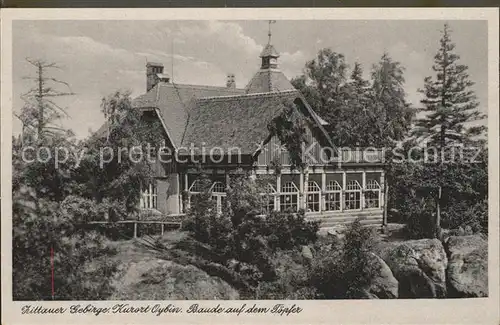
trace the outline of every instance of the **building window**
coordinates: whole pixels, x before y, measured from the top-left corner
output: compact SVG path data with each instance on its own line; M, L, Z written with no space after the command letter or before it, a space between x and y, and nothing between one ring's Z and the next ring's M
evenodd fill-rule
M379 183L374 179L368 179L366 183L364 195L365 199L365 208L379 208L380 206L380 198L381 188Z
M362 188L357 180L352 180L348 182L347 183L345 194L345 205L344 205L346 210L351 210L360 209L361 207L361 192Z
M211 191L214 193L226 193L226 189L225 186L222 182L215 182L211 187Z
M140 206L141 208L148 209L157 209L157 189L156 184L150 183L141 191Z
M298 201L299 191L296 185L292 182L286 182L282 184L282 185L280 197L280 210L282 211L286 211L288 210L293 211L297 211L298 209Z
M307 195L306 199L307 203L307 211L310 212L319 212L320 210L320 197L321 189L318 184L314 181L309 181L307 187Z
M327 183L326 188L325 204L327 212L328 211L336 211L341 210L341 202L342 188L338 182L334 180L332 180Z
M189 190L188 191L193 194L197 194L203 192L203 190L201 182L198 180L194 180L194 181L189 188Z
M268 183L265 187L265 191L262 195L264 199L263 213L268 214L273 211L275 210L276 204L275 204L277 193L276 189L272 184Z
M191 184L188 189L189 195L188 193L187 201L187 205L190 206L193 204L196 204L196 199L193 199L193 196L196 196L202 193L206 192L207 189L203 182L198 179L195 179Z
M212 194L212 199L216 204L217 209L217 213L222 213L222 209L223 207L226 203L226 189L225 185L221 182L217 181L218 182L214 182L210 189L210 190Z

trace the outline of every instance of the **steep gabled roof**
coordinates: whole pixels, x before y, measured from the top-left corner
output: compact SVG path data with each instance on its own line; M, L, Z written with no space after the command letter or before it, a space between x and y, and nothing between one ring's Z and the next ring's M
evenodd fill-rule
M293 86L283 73L277 69L261 69L256 73L245 88L246 93L250 94L255 93L275 92L295 90Z
M148 92L138 97L133 100L133 106L140 109L151 108L157 109L168 134L175 147L180 145L187 121L189 111L195 100L199 98L210 96L220 96L240 94L245 92L241 89L218 87L167 83L158 83L155 87Z
M134 99L133 104L136 109L154 109L160 117L168 136L175 147L188 147L192 144L199 148L204 147L209 150L215 146L225 150L236 147L241 149L241 154L253 154L261 143L269 136L268 126L270 121L284 109L284 100L290 100L301 105L316 124L326 143L335 149L334 145L323 126L326 122L321 119L308 104L300 92L294 89L285 91L245 94L243 90L217 87L186 85L174 85L166 83L160 83L148 92ZM104 136L107 127L106 123L93 136Z
M324 140L334 148L329 137L323 128L317 116L307 104L301 94L297 90L273 92L232 96L202 98L197 100L191 111L182 143L183 147L195 146L199 150L203 147L207 149L206 153L213 148L218 147L226 153L231 152L235 154L239 152L230 149L239 148L241 154L246 155L255 153L261 143L268 138L269 134L268 126L272 119L281 113L284 108L284 100L290 100L296 103L298 99L312 118L324 136Z

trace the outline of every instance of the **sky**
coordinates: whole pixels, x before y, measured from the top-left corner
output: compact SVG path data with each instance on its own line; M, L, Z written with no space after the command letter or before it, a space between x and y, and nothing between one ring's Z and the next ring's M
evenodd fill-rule
M51 77L67 82L76 95L56 99L59 105L67 108L69 117L61 121L61 125L74 131L77 137L82 138L102 125L104 118L100 110L100 104L103 97L117 90L131 90L133 98L145 92L146 84L145 66L147 61L161 62L175 83L225 86L226 76L229 72L235 75L237 87L243 88L260 66L259 53L268 40L268 21L149 21L61 20L55 21L13 21L13 110L18 113L24 103L19 97L33 86L32 81L25 77L33 77L35 72L25 58L39 59L57 63L60 68L51 70ZM423 86L424 77L432 75L433 58L438 48L444 21L426 20L382 20L364 21L350 20L334 21L284 21L278 20L272 27L272 43L280 53L279 67L289 79L302 74L305 63L314 58L320 49L328 48L345 55L347 63L352 67L356 61L361 63L368 77L371 68L385 52L405 67L406 91L408 100L418 107L421 96L417 90ZM480 102L480 110L487 113L487 21L448 21L452 31L452 39L456 44L456 52L461 56L460 63L468 65L470 78L476 83L473 88ZM19 120L13 118L13 132L18 133L20 129Z

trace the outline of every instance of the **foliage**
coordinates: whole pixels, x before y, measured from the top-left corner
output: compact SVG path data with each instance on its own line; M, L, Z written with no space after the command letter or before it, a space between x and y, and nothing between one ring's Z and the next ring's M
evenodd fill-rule
M333 51L330 49L326 48L318 51L317 57L309 61L305 64L304 75L298 77L292 80L292 84L304 95L310 105L316 109L319 114L330 122L335 120L334 118L340 110L339 105L334 105L342 102L343 98L343 90L346 80L348 66L345 60L344 55Z
M408 234L413 238L433 238L432 232L437 231L436 226L429 223L436 220L437 198L437 191L440 185L442 189L441 210L441 226L448 229L455 229L469 225L476 231L482 231L487 232L487 222L482 221L482 215L487 214L487 209L488 187L487 149L483 148L474 162L462 161L449 162L441 166L431 163L417 162L425 153L424 147L419 151L414 149L413 162L407 159L389 164L388 169L388 176L390 185L388 203L391 208L389 216L392 222L402 222L407 223ZM472 207L476 207L479 211L472 213Z
M460 56L455 53L455 45L451 39L449 26L445 24L439 48L434 58L433 70L436 76L424 78L424 87L420 92L424 95L422 113L416 121L415 126L411 133L412 138L405 142L405 156L408 157L408 148L419 146L412 158L422 159L413 162L408 160L390 165L388 172L388 180L391 185L389 196L389 204L392 208L407 225L408 234L413 238L434 237L433 232L439 235L441 227L452 229L468 226L475 231L487 231L487 224L482 217L487 209L483 202L488 198L487 187L488 182L487 151L484 140L477 137L484 133L486 127L478 125L477 121L486 117L477 110L479 104L471 87L474 83L470 80L467 72L468 66L459 63ZM479 155L472 161L475 151L479 151ZM430 220L434 220L436 225L429 225Z
M191 232L196 240L201 242L213 245L216 249L223 250L225 249L226 240L225 239L229 231L229 226L231 221L226 218L217 214L216 204L212 199L212 195L210 191L211 182L206 173L202 173L200 178L198 180L202 189L203 189L201 193L191 196L191 207L182 223L183 229Z
M69 197L60 203L42 199L38 200L35 205L25 201L23 197L15 197L13 215L13 295L15 300L51 300L51 249L53 252L55 300L96 300L105 299L112 293L111 278L116 269L116 265L109 258L103 258L99 263L95 263L96 259L113 255L115 251L110 246L108 241L94 231L83 231L76 225L90 215L95 215L98 209L92 208L95 203L73 197Z
M268 126L271 135L276 135L280 142L284 144L290 156L291 167L292 169L299 168L301 169L305 167L306 163L303 158L302 151L302 145L308 145L306 136L307 124L312 122L304 119L304 117L298 111L293 102L285 101L284 103L285 107L283 111L270 122ZM278 167L273 161L274 167L277 171Z
M36 147L32 146L26 140L23 144L22 136L17 138L13 138L12 156L13 172L12 180L13 184L13 191L18 191L23 187L28 187L34 190L38 198L46 198L58 202L62 201L66 196L74 193L76 188L76 183L74 178L76 174L74 167L76 163L74 155L68 155L67 160L62 161L63 155L61 151L58 164L55 159L59 147L72 149L78 147L78 143L67 135L56 134L52 136L46 136L38 142L39 146L46 148L40 151L39 157L37 157Z
M80 195L91 198L101 202L106 199L117 202L126 209L127 213L137 213L136 209L139 203L141 189L152 181L156 169L159 156L154 149L162 145L163 134L160 122L156 119L133 108L129 92L116 92L102 99L102 110L108 118L106 134L98 133L86 142L86 153L74 178L82 184ZM117 215L121 211L116 211Z
M133 108L129 92L118 91L102 99L102 110L108 118L106 134L99 133L84 141L76 141L70 131L46 132L39 138L35 132L36 128L27 128L19 138L13 138L13 191L18 190L22 187L27 187L35 191L36 197L61 202L70 194L93 200L108 206L108 216L112 219L123 219L127 213L135 213L139 202L141 187L151 181L156 165L145 156L151 154L153 159L157 158L149 147L158 147L163 138L162 128L159 121ZM44 114L38 113L38 117L43 116L43 121L30 121L45 128L58 117L49 113L49 105L58 106L50 97L65 94L47 86L41 96L33 90L27 92L39 100L37 106L24 106L23 111L37 108L39 110L45 109ZM37 80L45 82L53 81L43 69L53 68L58 66L40 61L32 61L42 67L42 77L38 71ZM31 145L35 145L35 149L42 148L38 157L36 150L32 150ZM59 154L59 160L56 164L55 154ZM37 139L36 143L29 139Z
M406 211L404 211L405 219L405 225L404 232L409 239L435 238L436 234L435 213L435 203L433 200L415 199L408 202L407 203Z
M470 229L474 233L480 233L488 234L488 200L485 199L470 206L467 202L462 201L456 202L456 204L450 206L447 210L443 212L443 227L450 229Z
M249 179L247 174L231 179L231 185L227 192L227 205L220 215L215 211L209 190L196 195L196 203L189 212L188 220L185 224L185 229L189 231L195 239L207 244L218 254L224 257L228 265L237 264L232 268L255 288L260 281L274 281L277 275L273 265L274 254L280 250L297 251L301 245L306 245L315 241L318 224L306 221L302 210L298 214L274 212L266 216L262 214L264 201L262 195L265 191L258 182Z
M376 135L369 145L380 146L392 146L395 142L403 140L410 129L415 113L415 111L406 100L406 96L404 88L404 67L398 62L391 59L388 53L384 53L379 62L373 66L371 74L371 86L369 96L371 100L372 120L372 128L371 132Z
M318 252L318 256L313 261L310 282L318 292L320 298L327 299L346 299L359 297L359 291L369 284L375 271L373 263L370 263L369 255L372 250L375 243L375 234L372 228L363 227L357 219L355 222L351 223L346 231L343 243L333 243Z
M467 66L458 63L460 56L454 52L455 46L451 39L449 26L445 23L442 37L440 41L440 47L434 58L433 70L436 74L434 78L427 76L424 81L424 88L419 91L426 97L420 102L424 105L423 111L427 113L424 117L417 119L413 134L417 137L424 138L428 141L428 145L437 147L441 150L446 146L467 143L473 137L481 134L485 131L485 126L472 126L467 123L486 118L477 110L478 104L474 92L470 89L474 84L469 78Z
M317 232L319 228L319 222L306 221L304 211L302 210L295 214L291 213L272 211L265 220L268 239L267 239L269 247L274 250L279 249L287 250L288 249L293 249L310 243L314 243L317 239Z
M111 292L111 282L116 266L108 257L115 253L108 240L83 224L89 221L122 219L138 201L140 185L147 181L151 167L146 163L133 164L128 158L120 162L115 156L108 165L101 166L101 149L108 145L116 153L118 148L139 145L143 147L148 140L161 139L155 132L154 123L139 123L143 115L132 108L129 94L116 93L103 100L103 108L107 114L118 118L110 118L109 132L106 142L98 136L83 142L74 140L71 132L53 128L52 124L65 112L50 98L70 94L56 90L49 82L66 84L48 76L47 69L57 66L41 61L31 61L37 69L37 77L33 78L41 87L31 89L24 98L26 102L20 117L23 123L23 133L13 140L13 289L14 299L31 300L42 300L51 299L51 252L54 252L54 274L55 300L105 299ZM84 158L78 163L77 155ZM36 156L37 148L42 155ZM60 155L56 161L56 154Z
M278 250L273 254L272 263L273 267L276 271L276 280L269 282L262 282L259 286L257 299L289 300L304 299L315 299L317 293L315 288L310 286L308 282L309 278L309 267L299 252L295 250L287 250L289 251Z
M364 80L362 66L356 62L348 78L348 66L343 55L328 49L323 49L318 52L317 58L306 63L305 74L292 80L292 84L303 93L306 99L321 117L328 122L327 129L335 144L339 146L392 146L395 142L403 139L410 127L415 112L406 101L403 73L404 69L399 62L393 61L386 52L377 64L372 67L371 80Z

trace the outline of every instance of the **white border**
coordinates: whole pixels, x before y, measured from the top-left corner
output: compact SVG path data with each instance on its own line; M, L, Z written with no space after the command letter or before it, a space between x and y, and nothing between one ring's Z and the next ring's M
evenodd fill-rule
M1 170L2 182L1 193L2 201L1 212L2 237L2 324L20 324L43 323L51 324L70 323L78 324L89 323L109 324L114 323L178 323L201 324L213 322L219 324L261 323L290 324L493 324L499 324L499 206L498 202L499 184L499 89L499 51L498 8L363 8L356 9L334 8L313 8L198 9L135 9L3 9L1 13L1 43L2 47L1 76ZM12 20L38 20L42 19L53 20L205 20L311 20L315 19L356 20L488 20L489 99L488 103L489 167L489 230L489 297L477 299L433 300L422 299L416 300L316 301L259 301L260 305L271 306L278 303L290 304L295 303L304 309L300 314L285 316L266 315L238 316L217 315L195 316L189 314L156 316L152 315L106 315L96 316L53 315L19 316L20 306L26 303L12 302L11 263L12 259L11 246L11 204L12 200L11 185L12 85ZM238 307L245 302L248 306L253 301L201 301L203 305L221 305ZM78 302L45 302L44 306L68 306ZM172 303L185 309L195 301L174 301ZM109 306L115 302L91 302L99 306ZM133 305L143 305L159 302L137 301ZM84 305L90 302L79 302Z

